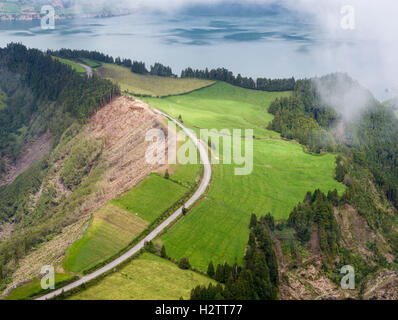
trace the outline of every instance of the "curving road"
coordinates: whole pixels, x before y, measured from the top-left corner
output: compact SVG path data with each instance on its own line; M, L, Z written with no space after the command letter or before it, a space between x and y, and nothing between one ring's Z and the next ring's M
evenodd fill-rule
M78 63L79 65L85 69L86 73L88 78L91 78L93 75L93 69L90 67L82 63Z
M128 259L142 249L145 242L152 240L169 225L181 215L182 211L182 207L181 207L171 215L135 246L121 256L104 266L90 274L84 276L78 280L63 287L53 291L36 299L37 300L44 300L51 299L59 295L63 292L66 292L92 280L108 271L109 271ZM185 204L185 208L189 208L191 206L202 196L210 182L211 174L211 166L209 161L207 149L200 141L195 134L175 119L168 115L158 110L153 108L155 112L164 116L176 123L195 143L200 153L201 160L204 165L204 173L203 178L199 187L194 194Z

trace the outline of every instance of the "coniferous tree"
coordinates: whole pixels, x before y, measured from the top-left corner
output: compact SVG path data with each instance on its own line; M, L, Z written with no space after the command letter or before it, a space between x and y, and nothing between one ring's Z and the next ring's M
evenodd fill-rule
M215 275L215 273L214 266L212 261L211 260L208 266L207 273L209 277L213 278Z

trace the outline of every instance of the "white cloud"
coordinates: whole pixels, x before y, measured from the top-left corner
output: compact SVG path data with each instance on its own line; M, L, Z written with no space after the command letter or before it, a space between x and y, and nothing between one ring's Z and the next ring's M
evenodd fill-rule
M366 87L377 88L378 93L383 92L386 86L394 87L398 85L396 78L396 70L398 70L398 48L397 44L398 32L398 1L388 0L263 0L124 0L76 0L83 4L89 2L94 6L125 6L133 10L162 10L170 13L174 13L188 5L214 5L222 3L226 5L231 4L280 4L294 11L305 14L311 18L315 25L319 27L319 38L326 44L331 44L322 48L318 58L326 65L334 66L333 71L348 71L352 76L358 78ZM352 31L343 30L340 25L341 17L340 9L346 5L354 6L356 18L356 28ZM334 43L344 43L336 53Z

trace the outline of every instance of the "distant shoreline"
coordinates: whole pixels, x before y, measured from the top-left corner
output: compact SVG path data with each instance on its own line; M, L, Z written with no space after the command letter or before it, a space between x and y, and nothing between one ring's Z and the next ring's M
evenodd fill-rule
M43 17L40 13L18 14L19 15L13 14L8 14L0 13L0 21L34 21L39 20ZM129 13L119 14L83 14L61 15L55 15L55 19L57 20L61 20L81 18L108 18L112 17L123 16L131 14L130 11Z

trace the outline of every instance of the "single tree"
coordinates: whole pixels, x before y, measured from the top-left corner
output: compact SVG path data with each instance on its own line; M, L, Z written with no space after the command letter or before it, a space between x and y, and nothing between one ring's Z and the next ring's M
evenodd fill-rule
M209 277L213 278L215 274L214 266L212 261L211 260L208 266L207 273Z
M167 258L167 255L166 250L164 245L162 245L160 254L162 258Z
M178 264L179 268L186 270L191 268L191 266L188 259L189 258L183 257L179 260Z

